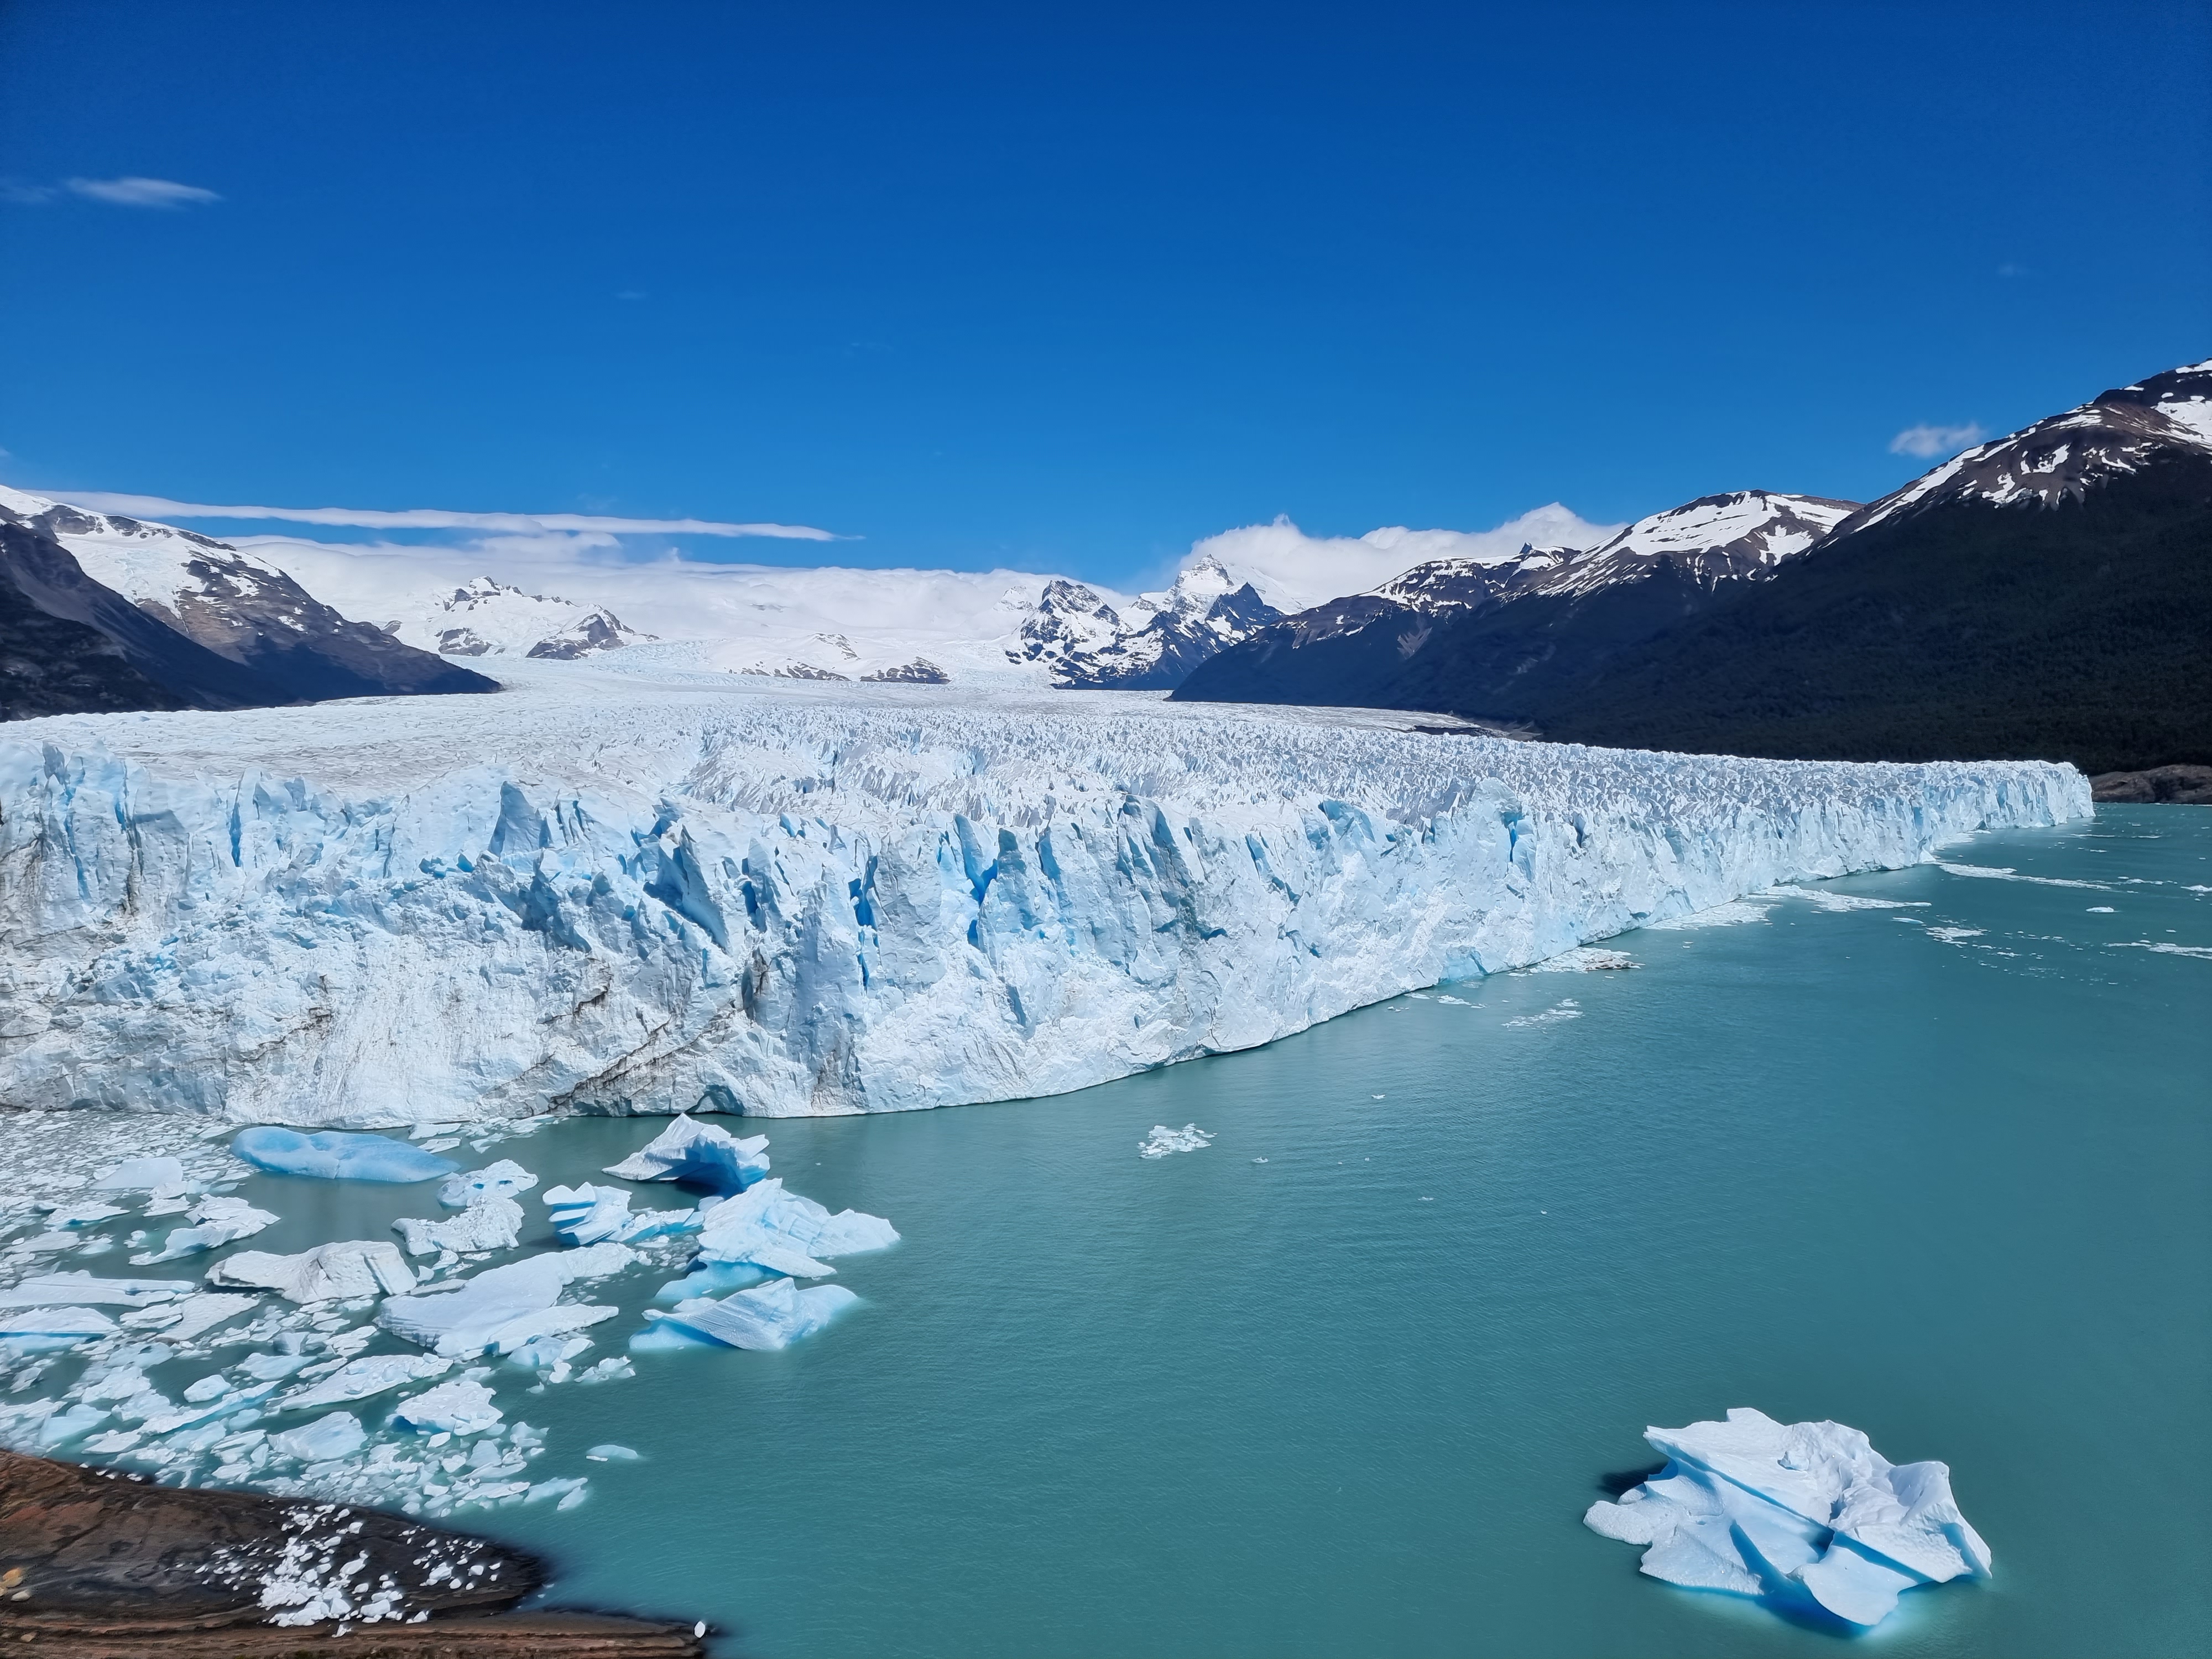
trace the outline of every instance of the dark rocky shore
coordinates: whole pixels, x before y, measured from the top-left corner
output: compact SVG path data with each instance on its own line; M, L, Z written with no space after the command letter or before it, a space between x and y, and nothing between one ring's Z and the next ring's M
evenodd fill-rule
M234 1659L332 1651L372 1659L616 1659L703 1655L705 1644L691 1626L582 1613L513 1610L544 1580L536 1559L480 1539L380 1512L244 1492L168 1488L118 1474L0 1451L0 1649L102 1659Z
M2142 771L2106 773L2091 779L2094 799L2118 804L2160 804L2212 805L2212 765L2173 764Z

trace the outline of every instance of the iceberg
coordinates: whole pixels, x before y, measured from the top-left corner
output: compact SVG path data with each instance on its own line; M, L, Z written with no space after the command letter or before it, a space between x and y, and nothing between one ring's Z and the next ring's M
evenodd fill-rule
M517 663L508 690L456 720L438 698L399 698L161 720L65 715L0 738L0 928L38 1008L0 1056L0 1097L28 1110L85 1106L351 1129L517 1119L544 1113L830 1115L1054 1095L1191 1057L1254 1047L1404 991L1506 969L1790 883L1914 864L1981 830L2054 824L2091 812L2087 781L2071 768L2037 762L1863 765L1614 751L1391 729L1395 716L1164 703L1136 696L800 687L717 677L711 689L639 677L565 680Z
M132 1266L151 1265L213 1249L253 1235L276 1223L278 1216L255 1207L241 1198L216 1195L200 1199L188 1210L188 1218L194 1224L170 1231L161 1252L136 1255L130 1259Z
M629 1211L630 1194L624 1190L585 1183L575 1188L555 1187L543 1194L556 1231L568 1243L587 1246L605 1241L629 1243L696 1230L702 1223L696 1210L651 1212L633 1215Z
M524 1192L536 1187L539 1177L511 1159L500 1159L483 1169L453 1176L441 1185L437 1197L440 1203L449 1209L471 1207L493 1199L516 1200Z
M767 1175L771 1164L765 1152L769 1139L764 1135L738 1140L720 1127L699 1123L688 1114L679 1114L672 1123L644 1148L603 1172L633 1182L685 1181L701 1184L724 1196L737 1194Z
M1744 1595L1793 1614L1821 1614L1861 1628L1876 1626L1894 1609L1899 1593L1915 1586L1991 1575L1991 1553L1956 1507L1947 1466L1936 1461L1895 1466L1875 1452L1863 1432L1828 1421L1784 1425L1750 1408L1731 1408L1725 1421L1646 1431L1646 1441L1670 1459L1663 1470L1613 1502L1594 1504L1584 1523L1602 1535L1646 1547L1641 1571L1671 1583Z
M1154 1125L1147 1139L1139 1145L1139 1156L1155 1160L1174 1153L1194 1152L1209 1146L1213 1139L1210 1133L1198 1129L1194 1124L1188 1124L1179 1132L1163 1126Z
M521 1206L509 1197L492 1196L471 1203L459 1217L434 1220L406 1217L393 1221L393 1229L400 1232L408 1255L421 1255L443 1250L470 1253L514 1249L517 1245L524 1217Z
M848 1209L833 1216L825 1206L784 1189L781 1179L770 1177L704 1212L700 1247L696 1261L703 1265L747 1263L798 1278L825 1277L836 1271L819 1259L882 1249L898 1241L899 1235L885 1219Z
M723 1346L759 1351L778 1350L823 1328L837 1314L860 1299L842 1286L813 1286L801 1290L787 1277L720 1299L703 1298L683 1302L672 1310L647 1310L647 1319Z
M191 1293L198 1288L191 1280L103 1279L82 1271L36 1275L0 1292L0 1309L77 1305L124 1305L139 1309Z
M276 1403L284 1411L300 1411L340 1405L368 1398L407 1383L441 1376L452 1368L451 1359L421 1354L387 1354L350 1359L331 1374L282 1397Z
M297 1430L270 1435L267 1442L275 1456L313 1464L344 1457L360 1450L367 1440L367 1433L357 1417L342 1411L336 1411Z
M176 1158L164 1156L128 1160L102 1173L94 1182L94 1191L124 1191L183 1192L185 1184L182 1163Z
M468 1376L449 1380L403 1402L390 1419L392 1427L430 1434L444 1432L460 1436L477 1435L496 1426L502 1420L502 1413L493 1402L490 1389Z
M387 1297L380 1310L376 1322L397 1336L447 1358L471 1358L490 1352L510 1353L535 1337L574 1332L615 1316L620 1310L611 1306L563 1304L559 1300L569 1282L620 1271L635 1260L635 1254L618 1243L603 1243L585 1249L544 1255L479 1273L453 1289Z
M204 1279L209 1285L228 1289L273 1290L292 1303L307 1304L404 1292L414 1285L414 1276L395 1246L383 1241L350 1241L325 1244L290 1255L242 1251L209 1268Z
M377 1135L331 1131L310 1134L264 1125L240 1132L232 1143L233 1153L253 1167L269 1172L325 1179L396 1183L416 1182L449 1174L458 1167L451 1161L419 1148Z

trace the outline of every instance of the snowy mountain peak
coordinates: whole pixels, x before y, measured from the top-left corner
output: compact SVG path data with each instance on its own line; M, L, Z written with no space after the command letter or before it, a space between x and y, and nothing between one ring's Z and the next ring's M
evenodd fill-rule
M574 659L654 638L626 626L608 608L586 606L560 596L534 593L480 574L459 586L431 607L431 614L413 629L427 636L435 650L447 656L520 655L538 659ZM391 624L396 631L408 631L408 619Z
M1851 532L1954 501L1978 501L1998 506L2056 506L2114 477L2135 473L2162 458L2182 454L2212 458L2212 361L2177 368L2134 384L2106 391L2088 403L1968 449L1865 509L1847 524Z
M1763 576L1781 562L1807 552L1859 508L1856 502L1747 489L1705 496L1636 521L1606 543L1573 558L1533 586L1542 591L1581 593L1639 577L1664 556L1703 587L1734 579Z

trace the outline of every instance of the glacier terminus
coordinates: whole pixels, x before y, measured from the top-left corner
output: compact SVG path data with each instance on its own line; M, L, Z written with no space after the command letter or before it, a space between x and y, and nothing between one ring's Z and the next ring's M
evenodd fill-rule
M0 1091L15 1106L188 1112L240 1122L357 1128L582 1113L848 1114L1057 1094L1202 1054L1246 1048L1437 981L1503 970L1781 883L1911 865L1970 833L2087 816L2088 786L2070 767L2031 762L1865 766L1613 751L1407 729L1406 718L1359 712L1171 704L1141 693L952 692L939 687L819 685L521 663L496 696L386 699L237 712L58 716L12 725L0 743Z

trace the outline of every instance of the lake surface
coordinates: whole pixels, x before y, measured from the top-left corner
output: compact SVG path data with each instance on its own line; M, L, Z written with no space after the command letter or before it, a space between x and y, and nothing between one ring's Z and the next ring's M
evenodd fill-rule
M789 1352L640 1354L633 1382L501 1394L554 1443L537 1475L590 1473L590 1501L455 1518L547 1553L560 1567L553 1599L714 1620L727 1655L1784 1655L1839 1653L1848 1640L1639 1577L1638 1552L1581 1527L1607 1476L1655 1466L1640 1431L1753 1406L1785 1420L1830 1418L1863 1428L1891 1459L1948 1461L1961 1506L1996 1552L1995 1582L1913 1591L1867 1646L1893 1655L2212 1653L2212 811L2106 808L2093 824L1980 838L1947 856L2000 876L1923 867L1823 888L1902 907L1837 909L1790 897L1734 922L1626 935L1638 970L1516 973L1357 1012L1292 1039L1054 1099L900 1115L753 1122L793 1189L890 1218L904 1243L840 1265L864 1305ZM291 1249L424 1207L412 1197L258 1178L240 1189L288 1217L256 1247ZM501 1149L553 1181L581 1178L651 1138L656 1120L564 1122ZM1140 1158L1150 1127L1194 1123L1215 1137L1204 1151ZM636 1464L568 1464L605 1439L642 1451ZM617 1297L640 1308L658 1277L632 1278ZM616 1352L629 1318L594 1331Z

